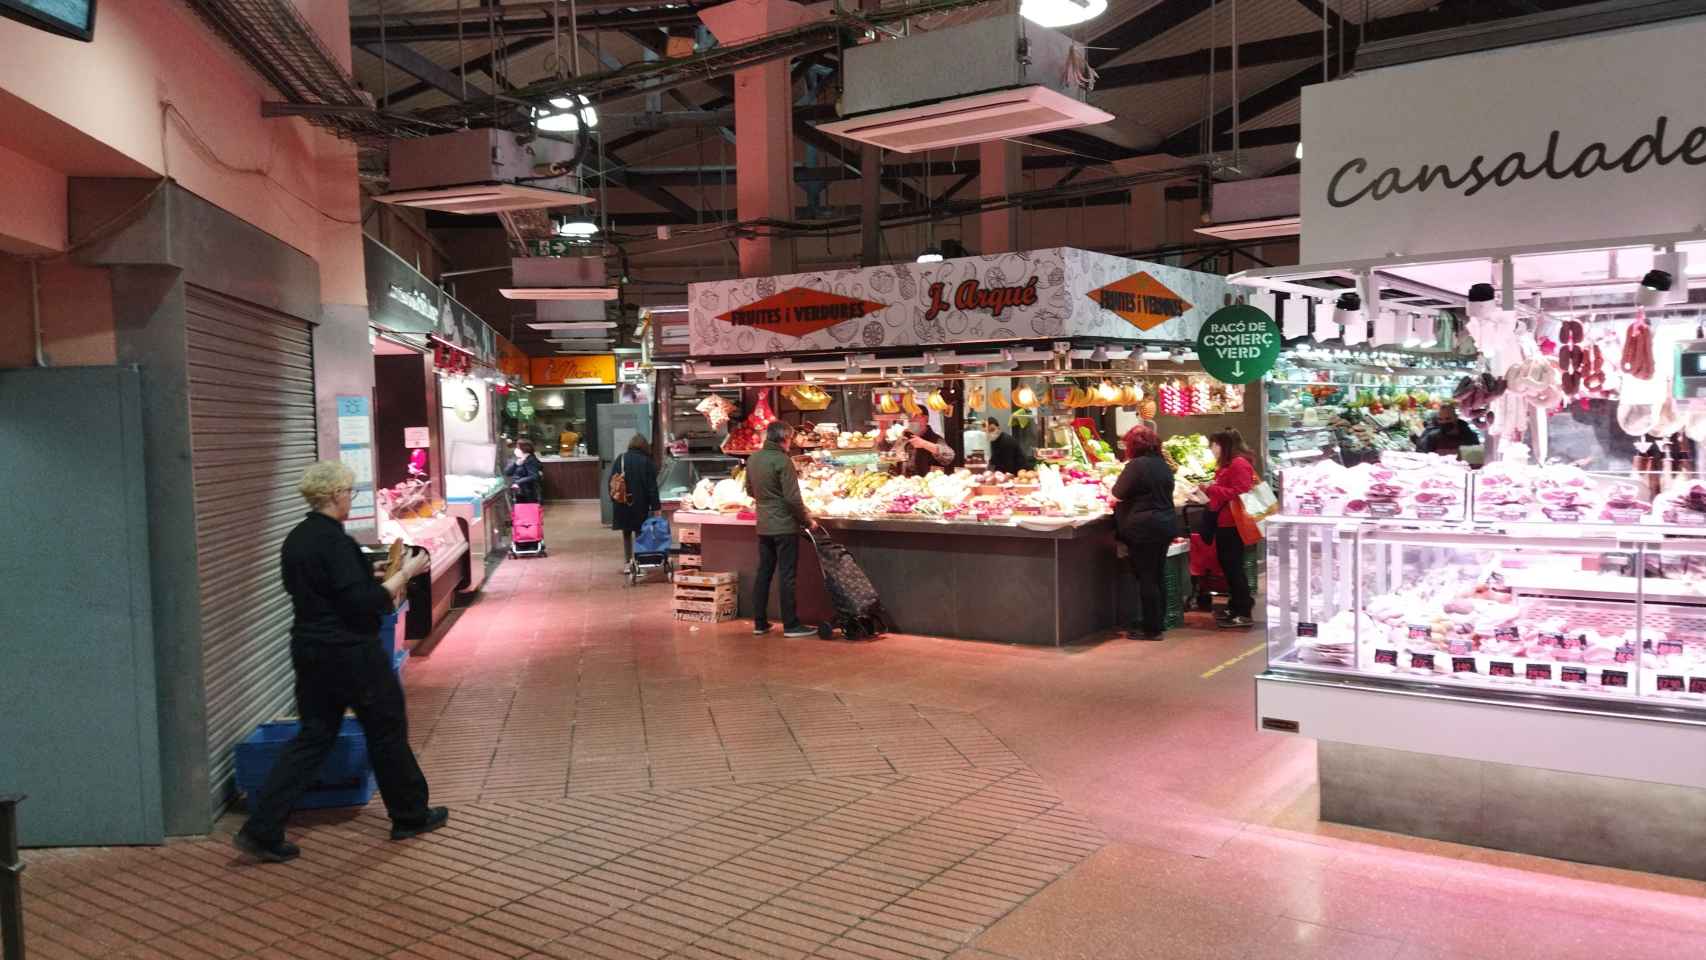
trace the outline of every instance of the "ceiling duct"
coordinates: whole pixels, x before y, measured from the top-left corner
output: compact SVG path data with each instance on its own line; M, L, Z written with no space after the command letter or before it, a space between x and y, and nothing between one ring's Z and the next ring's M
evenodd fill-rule
M1083 47L1060 32L1035 26L1016 14L1005 14L951 27L850 48L843 52L845 88L841 103L842 119L818 125L824 132L904 153L1010 138L1113 121L1114 117L1084 101L1093 79Z
M390 192L374 198L381 202L460 214L488 214L590 203L593 198L579 193L579 181L573 166L576 150L572 144L541 138L527 140L515 132L489 128L464 130L424 138L396 140L390 144Z

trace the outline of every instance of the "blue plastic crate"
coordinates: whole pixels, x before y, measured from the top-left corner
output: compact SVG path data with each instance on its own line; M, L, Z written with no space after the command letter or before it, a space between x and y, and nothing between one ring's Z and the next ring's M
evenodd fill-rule
M309 789L297 803L297 809L363 805L370 800L375 787L363 729L354 718L346 717L342 722L336 743ZM300 728L299 722L292 720L262 724L235 748L235 778L238 792L251 797L262 787L285 746L293 739Z

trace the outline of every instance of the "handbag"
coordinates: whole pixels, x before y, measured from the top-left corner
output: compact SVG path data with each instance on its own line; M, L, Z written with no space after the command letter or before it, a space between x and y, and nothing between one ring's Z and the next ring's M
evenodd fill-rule
M1279 511L1279 502L1270 485L1264 481L1257 481L1250 490L1240 496L1239 501L1250 520L1259 523Z
M1251 517L1243 505L1242 498L1229 501L1226 509L1231 510L1235 528L1237 529L1245 546L1250 546L1263 540L1263 534L1256 520Z
M627 505L631 502L625 476L625 454L617 460L617 469L611 476L609 482L609 494L613 504Z

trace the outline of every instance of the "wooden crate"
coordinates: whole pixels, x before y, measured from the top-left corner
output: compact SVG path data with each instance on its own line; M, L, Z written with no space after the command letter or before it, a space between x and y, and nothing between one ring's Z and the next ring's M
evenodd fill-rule
M678 540L680 544L701 544L701 527L697 524L685 524L677 527Z
M678 571L698 571L702 569L702 557L697 554L681 553L677 558L677 567Z
M725 611L705 612L698 612L678 610L674 612L674 620L685 622L708 623L720 623L735 619L733 609Z
M734 585L738 583L738 574L734 572L701 572L693 574L681 574L677 576L676 581L677 586L712 587L726 585Z
M726 613L728 618L732 618L736 611L736 602L732 600L690 600L677 598L674 602L675 612L714 613Z

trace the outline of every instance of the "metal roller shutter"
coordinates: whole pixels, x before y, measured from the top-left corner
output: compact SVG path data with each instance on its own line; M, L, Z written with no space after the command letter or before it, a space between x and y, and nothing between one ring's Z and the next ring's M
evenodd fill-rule
M288 636L293 612L279 577L278 558L281 541L305 512L295 488L303 470L318 457L311 331L306 322L190 285L187 298L187 338L203 665L212 811L216 816L228 801L234 762L232 747L257 724L289 710L294 700Z

